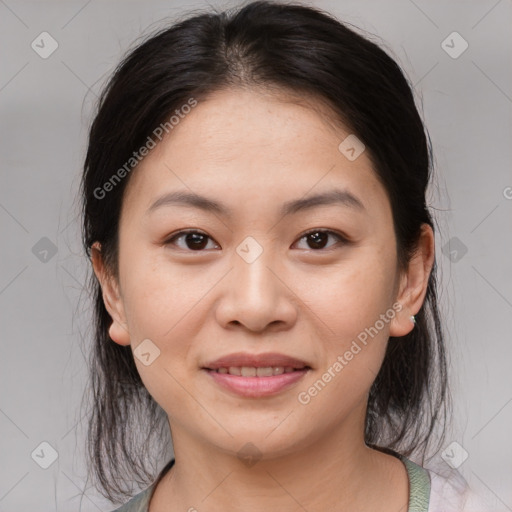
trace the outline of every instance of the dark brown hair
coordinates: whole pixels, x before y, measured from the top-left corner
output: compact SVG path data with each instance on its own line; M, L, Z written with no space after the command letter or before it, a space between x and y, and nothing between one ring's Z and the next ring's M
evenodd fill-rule
M83 245L89 257L92 243L100 241L104 263L117 278L118 232L123 193L130 176L125 177L102 199L96 193L170 115L193 97L200 101L221 88L265 86L315 97L331 106L333 117L342 122L364 143L376 173L388 195L392 209L400 269L405 269L415 249L423 222L435 228L425 198L433 167L431 143L415 104L412 89L396 61L375 43L321 10L297 4L256 1L232 11L194 14L150 36L125 57L102 92L90 132L80 193L83 201ZM153 446L156 459L161 456L161 446L169 441L167 416L145 389L134 363L131 347L118 345L110 339L108 330L112 320L104 305L101 288L92 272L89 281L94 301L94 338L90 353L90 403L88 439L90 469L98 481L101 492L112 501L130 496L133 481L143 485L154 482L155 470L148 471L144 462ZM382 366L370 390L366 419L365 441L370 446L396 450L407 456L418 449L424 455L435 431L445 432L448 399L445 350L436 292L436 266L434 262L424 303L416 316L416 327L406 336L390 339Z

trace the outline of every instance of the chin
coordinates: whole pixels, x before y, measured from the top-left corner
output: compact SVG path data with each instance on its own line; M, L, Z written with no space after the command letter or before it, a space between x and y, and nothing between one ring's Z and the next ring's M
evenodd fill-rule
M243 461L246 457L250 460L267 460L276 459L293 453L305 447L309 444L304 436L304 431L292 431L284 426L275 427L280 422L273 422L273 424L261 429L250 428L246 427L238 429L234 428L228 429L233 437L228 439L224 436L220 439L215 439L209 438L204 440L208 443L215 446L222 451L231 456L235 456ZM282 428L281 432L278 431Z

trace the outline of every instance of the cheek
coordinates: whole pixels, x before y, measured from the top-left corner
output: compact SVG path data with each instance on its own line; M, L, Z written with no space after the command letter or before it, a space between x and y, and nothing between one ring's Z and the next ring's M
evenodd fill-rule
M318 343L322 345L323 352L318 372L320 379L318 387L322 392L315 406L320 408L336 402L340 415L365 397L378 373L383 361L389 335L390 320L396 313L392 308L392 293L394 278L394 263L392 250L384 257L383 252L376 246L369 246L350 259L346 260L336 268L332 268L320 279L316 281L318 286L305 288L303 292L307 298L306 302L321 321L317 322L318 328Z
M197 364L193 358L193 340L199 339L203 323L200 318L205 315L206 301L199 300L214 286L219 276L201 274L196 267L191 267L186 270L175 271L169 261L140 252L134 252L124 260L124 306L137 368L144 384L150 393L161 406L169 410L168 403L173 404L172 409L179 407L184 392L179 383L186 382L189 377L187 373ZM150 348L158 355L150 365L146 365L137 358L137 347L144 340L151 340Z
M322 347L321 362L318 367L316 378L311 380L309 388L301 388L302 395L298 398L301 404L307 403L307 410L312 416L325 414L326 408L335 416L334 421L345 416L359 404L364 401L380 369L385 354L389 332L390 319L395 313L390 304L390 287L393 281L393 274L373 256L367 259L358 257L357 264L347 265L330 275L328 279L319 282L314 292L310 291L306 301L318 319L315 342ZM387 312L389 317L382 318Z
M135 252L125 259L124 302L130 333L136 336L135 341L139 338L147 338L161 340L171 337L173 331L187 323L180 320L193 309L202 291L198 287L202 281L196 277L191 277L190 272L176 271L168 260L160 254L153 254L149 251Z
M194 313L193 305L197 302L192 295L182 291L184 278L180 276L165 277L161 271L156 271L149 266L133 274L129 288L131 292L127 316L135 362L142 381L151 396L166 411L178 411L193 407L179 383L187 383L188 359L190 348L190 340L195 338L196 334L194 330L200 322L188 322ZM137 357L137 346L144 340L150 340L149 353L154 352L155 358L148 366L142 360Z
M363 330L375 324L381 314L385 314L392 304L392 292L394 280L394 274L386 259L377 257L369 251L366 255L363 251L350 262L345 261L338 266L331 267L324 275L312 277L305 277L303 288L300 293L306 304L311 304L315 314L321 319L325 328L335 340L342 341L355 337Z

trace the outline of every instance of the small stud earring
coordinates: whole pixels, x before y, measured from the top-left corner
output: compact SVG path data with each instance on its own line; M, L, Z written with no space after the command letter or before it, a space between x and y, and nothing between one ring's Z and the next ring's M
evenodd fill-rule
M415 325L416 324L416 320L414 315L411 315L410 318L411 322Z

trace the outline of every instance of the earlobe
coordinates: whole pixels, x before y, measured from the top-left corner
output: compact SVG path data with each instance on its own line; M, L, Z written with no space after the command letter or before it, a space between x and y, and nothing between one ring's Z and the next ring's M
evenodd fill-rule
M130 345L130 339L128 331L126 327L121 325L118 321L114 320L109 328L109 335L112 340L120 345Z
M123 302L119 292L118 285L107 271L104 265L99 242L95 242L91 247L91 260L95 274L101 286L104 304L108 312L112 319L112 323L109 329L109 334L112 340L121 345L130 345L130 338L128 328L125 317Z
M401 304L402 308L392 321L390 327L390 336L397 337L403 336L409 333L414 329L416 321L414 316L422 307L426 294L431 271L433 266L435 255L435 246L433 230L428 224L423 224L415 253L412 256L406 272L402 274L397 301Z
M391 337L400 337L404 336L408 334L414 329L416 324L416 320L415 315L409 313L405 308L398 312L390 323L390 331L389 333Z

